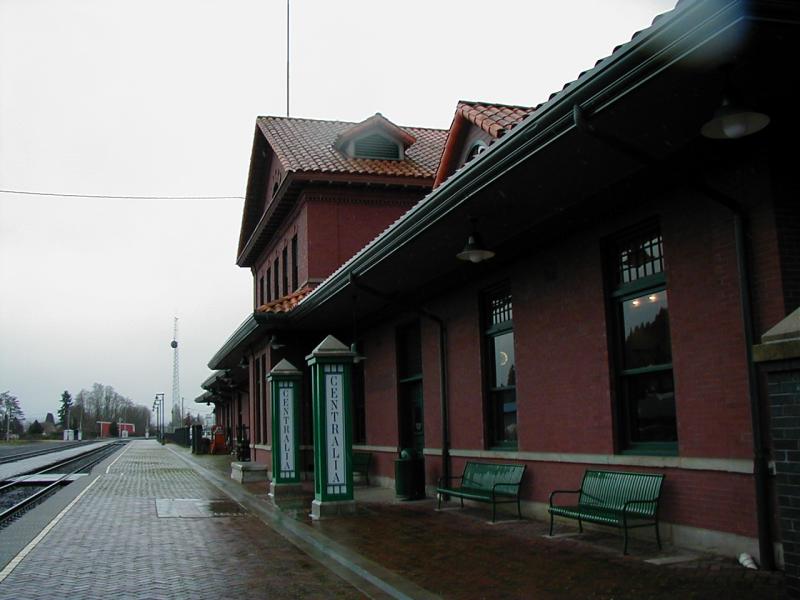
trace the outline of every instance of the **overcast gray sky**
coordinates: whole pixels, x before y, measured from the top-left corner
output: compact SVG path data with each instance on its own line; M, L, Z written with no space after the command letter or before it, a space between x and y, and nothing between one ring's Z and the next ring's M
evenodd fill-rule
M0 0L0 189L124 196L243 196L256 115L285 115L286 0ZM29 420L57 410L62 390L74 393L98 381L148 407L157 391L172 396L172 317L179 316L181 393L189 403L200 394L209 359L251 310L250 274L234 265L243 200L121 200L53 197L0 193L0 389L17 395ZM674 5L674 0L450 1L292 0L291 116L359 121L379 111L398 125L448 128L459 98L535 106Z

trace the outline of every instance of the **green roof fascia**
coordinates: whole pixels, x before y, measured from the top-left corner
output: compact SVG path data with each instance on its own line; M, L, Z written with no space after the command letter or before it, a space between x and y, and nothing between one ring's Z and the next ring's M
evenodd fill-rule
M210 402L213 395L210 391L206 391L195 399L194 402L200 404L206 404Z
M259 324L255 317L254 312L245 319L211 359L208 364L208 367L213 370L223 369L222 362L231 354L237 350L244 340L257 330Z
M208 366L211 370L226 369L225 361L233 355L240 354L245 354L247 349L270 332L281 327L290 313L258 313L254 312L247 317L209 361Z
M505 136L499 139L475 160L468 163L413 207L394 224L357 253L317 287L307 298L290 313L292 320L299 319L348 287L350 272L362 275L377 267L386 256L398 251L407 243L523 162L546 150L551 143L575 129L573 106L579 105L587 116L594 116L624 98L637 88L669 68L718 34L742 19L755 16L745 11L752 4L739 0L712 1L686 0L645 29L554 95ZM768 2L779 10L786 6L785 2Z
M225 374L225 370L216 370L201 384L201 388L207 390L221 377Z

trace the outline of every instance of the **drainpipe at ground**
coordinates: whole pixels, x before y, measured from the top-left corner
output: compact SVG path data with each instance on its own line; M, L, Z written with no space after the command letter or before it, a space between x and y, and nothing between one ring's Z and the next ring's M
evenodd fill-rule
M443 319L421 307L416 307L415 312L435 322L439 329L439 359L440 381L440 406L442 426L442 477L449 478L451 473L449 447L449 421L447 369L447 328ZM349 279L351 284L368 293L384 300L390 304L401 305L389 295L373 288L361 282L356 274L351 272ZM406 304L401 307L407 308Z

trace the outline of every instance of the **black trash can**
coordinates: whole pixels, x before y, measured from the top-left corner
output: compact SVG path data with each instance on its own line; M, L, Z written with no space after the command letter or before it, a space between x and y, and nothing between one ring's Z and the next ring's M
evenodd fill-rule
M395 460L395 484L397 497L407 500L413 500L425 497L424 476L424 462L422 457L417 455L412 449L403 449L399 458Z

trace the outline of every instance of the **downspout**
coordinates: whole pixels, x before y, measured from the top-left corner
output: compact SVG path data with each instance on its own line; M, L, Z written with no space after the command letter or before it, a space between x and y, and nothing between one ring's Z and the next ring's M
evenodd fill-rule
M754 343L750 277L747 258L745 237L747 232L744 209L737 201L701 182L696 182L695 188L717 203L729 209L733 213L735 246L740 293L740 303L744 332L753 438L754 468L754 478L756 497L756 508L759 548L759 556L762 567L769 570L775 570L774 550L770 522L768 468L767 464L768 452L764 444L764 421L762 417L762 402L758 381L757 368L753 358L752 349Z
M439 333L439 359L440 381L440 405L442 428L442 477L451 477L449 446L449 414L447 388L447 328L443 319L421 307L414 308L418 314L432 320L438 325ZM391 304L399 304L388 295L361 282L356 274L352 272L349 275L349 280L352 285Z
M735 249L740 296L740 307L744 332L753 443L754 466L753 465L759 550L759 556L762 567L769 570L775 570L774 550L770 522L767 458L768 453L764 446L764 423L762 417L762 404L757 375L757 369L752 355L753 337L753 313L751 298L751 289L745 239L747 229L744 209L738 201L694 178L689 181L691 187L732 212L733 216ZM601 132L589 122L578 104L573 106L573 120L578 130L603 142L615 150L635 159L648 167L657 166L658 161L642 150L606 132Z

